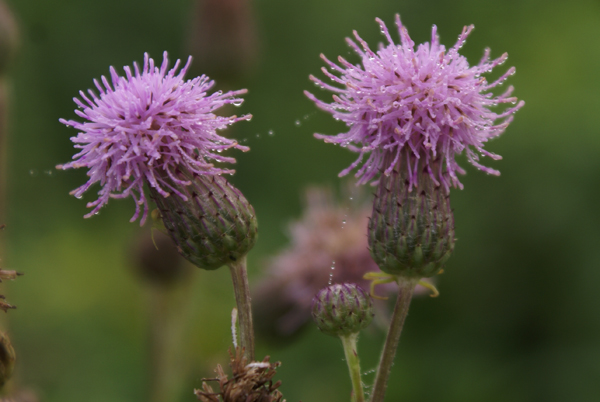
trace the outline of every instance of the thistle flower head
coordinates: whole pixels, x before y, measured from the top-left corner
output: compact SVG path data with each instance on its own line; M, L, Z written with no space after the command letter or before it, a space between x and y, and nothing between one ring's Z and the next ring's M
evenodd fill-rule
M350 129L333 137L315 133L317 138L346 147L360 154L358 159L339 174L344 175L358 167L367 155L367 160L358 169L356 174L361 184L377 180L378 173L389 175L400 160L407 159L410 172L408 179L412 187L417 184L417 165L420 159L437 186L441 185L448 191L450 187L463 187L456 175L465 171L455 162L455 156L464 151L470 163L487 174L499 175L498 171L479 164L480 155L496 159L502 158L483 149L485 142L501 134L512 120L512 115L525 104L512 96L513 86L497 97L489 91L515 72L514 66L491 84L481 76L506 61L507 53L494 60L490 60L490 50L486 49L480 63L470 67L465 57L458 53L474 26L465 27L454 46L448 50L439 42L436 26L432 28L431 42L416 47L396 14L400 44L395 44L384 23L376 18L389 45L381 45L375 53L354 30L355 41L348 38L347 42L361 58L362 65L355 65L338 56L338 65L321 55L331 71L322 68L323 73L341 88L330 85L311 75L310 79L318 86L334 92L332 103L323 102L305 90L306 96L315 102L318 107L332 114L335 119L343 121ZM492 112L490 108L505 103L514 104L499 113Z
M165 178L171 178L175 183L184 184L172 174L179 165L198 175L217 175L234 171L214 166L213 162L235 163L235 159L221 155L222 151L231 148L248 150L233 140L222 137L217 132L238 121L251 119L251 115L224 117L213 114L215 110L227 104L239 106L243 101L236 96L244 94L247 90L207 93L215 83L204 75L185 81L184 76L191 62L191 56L181 70L179 59L172 69L168 69L168 59L165 51L161 67L155 66L154 60L145 54L142 69L135 62L132 69L128 66L124 67L125 77L118 75L114 67L109 68L112 84L103 76L94 82L99 94L90 89L87 93L80 91L80 98L73 98L78 107L75 112L84 122L62 119L58 121L79 130L79 134L71 139L80 150L73 158L72 162L56 167L60 169L88 167L89 181L71 193L79 198L97 181L102 187L98 193L98 199L86 205L93 210L84 217L91 217L112 198L125 198L130 196L136 201L136 212L130 221L135 221L143 211L141 222L146 220L148 205L143 188L145 181L163 197L168 197L172 193L181 196Z

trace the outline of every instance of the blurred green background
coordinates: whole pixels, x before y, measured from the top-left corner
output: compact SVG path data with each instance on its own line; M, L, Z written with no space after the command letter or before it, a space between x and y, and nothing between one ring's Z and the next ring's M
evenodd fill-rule
M505 134L486 148L503 156L502 162L484 161L502 172L501 177L489 177L461 161L469 173L461 179L466 189L452 191L458 241L455 251L438 283L442 295L437 299L422 298L413 302L389 388L388 401L600 401L600 219L600 132L600 2L596 0L553 1L541 0L476 1L472 0L309 0L295 1L253 0L252 4L256 38L255 60L239 62L244 73L229 72L207 59L194 64L217 77L217 89L249 88L244 105L234 112L254 114L252 121L240 123L227 133L252 147L250 152L230 154L238 159L234 181L254 206L259 220L259 240L249 259L251 281L259 276L266 258L286 245L286 222L300 215L302 190L309 184L339 185L338 172L354 159L348 151L313 139L313 131L333 134L345 129L304 97L303 89L315 90L307 75L319 73L321 51L331 58L341 54L357 63L343 40L355 29L373 46L384 39L374 18L379 17L392 27L394 14L399 12L416 44L429 40L431 25L436 23L443 44L453 45L464 24L477 26L461 52L474 64L488 45L494 57L509 52L507 66L516 66L518 73L507 81L526 104ZM73 130L58 123L59 117L75 119L73 97L114 66L119 71L148 52L157 60L166 49L172 60L188 57L193 39L194 2L190 0L10 0L20 31L20 48L8 76L10 90L8 195L3 266L25 272L25 276L0 288L19 309L10 312L10 335L18 354L17 385L35 390L43 401L147 401L149 296L130 270L131 237L141 229L128 221L133 213L133 201L112 201L99 216L84 220L86 202L94 199L94 190L80 201L67 194L86 180L85 171L56 171L53 166L71 159ZM191 363L178 401L196 400L191 389L201 386L200 378L212 376L215 363L226 363L230 338L230 312L234 303L226 268L215 272L196 271L184 349ZM275 347L259 340L258 357L267 354L283 363L278 375L287 401L348 401L350 387L340 343L311 328L292 345ZM365 371L375 366L384 334L373 330L363 335L359 347ZM316 92L322 100L330 95Z

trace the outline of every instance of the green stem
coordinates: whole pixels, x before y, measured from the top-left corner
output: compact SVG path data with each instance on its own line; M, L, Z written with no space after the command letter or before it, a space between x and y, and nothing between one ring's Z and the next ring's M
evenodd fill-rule
M346 336L340 336L343 346L353 388L354 402L364 402L364 392L361 378L360 363L357 351L357 343L358 333L357 333Z
M254 361L254 336L251 306L251 299L246 268L246 256L236 262L229 264L231 272L238 312L238 316L240 331L240 346L245 349L245 354L249 361Z
M398 287L399 285L399 292L392 317L390 326L382 352L378 369L373 388L371 402L383 402L388 380L396 353L397 348L400 337L407 314L414 290L418 280L407 279L399 278Z

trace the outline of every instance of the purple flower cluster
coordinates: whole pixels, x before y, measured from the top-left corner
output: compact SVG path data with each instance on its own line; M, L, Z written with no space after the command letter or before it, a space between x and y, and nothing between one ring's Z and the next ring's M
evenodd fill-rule
M344 175L360 165L366 154L368 159L358 169L356 176L361 184L377 180L379 173L389 175L394 167L404 159L409 169L408 178L411 187L417 185L419 165L426 170L437 185L442 185L448 192L451 186L462 188L456 173L465 174L454 157L464 151L470 163L486 173L498 175L498 171L479 164L479 156L484 155L496 160L502 158L483 149L484 142L501 134L512 120L512 115L525 104L512 96L512 85L499 97L488 91L500 84L516 71L514 66L491 84L481 75L506 61L507 53L494 60L489 60L490 50L486 50L478 65L470 67L465 57L457 53L474 27L465 27L454 46L448 50L440 44L435 25L432 30L431 42L418 45L416 52L406 29L396 15L401 44L394 43L385 25L380 19L376 19L389 44L373 52L354 30L354 35L359 44L348 38L347 42L361 58L362 65L354 65L338 56L339 65L320 55L332 71L322 68L323 73L341 88L327 84L311 75L310 79L318 86L334 92L332 103L323 102L305 90L306 96L315 102L318 107L332 114L335 119L343 121L350 128L347 132L332 136L314 134L317 138L345 147L360 154L357 160L339 174ZM498 113L491 112L488 108L509 102L514 105Z
M71 139L80 150L73 158L72 162L56 167L62 169L88 167L89 181L70 193L79 198L95 183L99 182L101 186L98 199L86 205L93 210L84 217L94 216L111 198L125 198L130 196L136 201L136 212L130 221L135 221L143 210L141 224L145 221L148 211L148 203L143 190L145 181L162 196L167 197L173 193L183 197L169 182L186 185L174 175L175 169L184 168L196 174L217 175L234 171L214 166L213 162L235 162L234 158L223 156L221 152L230 148L236 148L245 151L249 148L239 145L237 141L221 137L217 132L238 121L251 119L251 115L224 117L213 114L216 109L228 104L239 106L244 101L236 96L244 94L246 90L208 93L214 82L204 75L184 82L184 76L191 62L191 57L179 73L180 60L168 71L168 59L165 51L160 69L146 53L142 70L134 62L133 73L129 66L124 67L125 77L118 75L114 68L110 68L112 86L103 75L102 84L94 80L99 95L90 89L87 94L80 90L81 99L73 98L78 107L74 112L86 121L82 122L60 119L61 123L79 130L79 134Z

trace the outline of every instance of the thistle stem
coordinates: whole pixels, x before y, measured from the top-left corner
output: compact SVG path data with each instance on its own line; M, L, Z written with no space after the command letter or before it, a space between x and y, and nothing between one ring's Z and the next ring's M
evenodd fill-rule
M237 261L229 264L237 306L240 330L240 345L245 351L245 355L251 363L254 359L254 336L251 306L251 298L249 288L246 266L246 256Z
M383 348L378 369L373 388L371 402L383 402L388 380L390 374L404 322L406 318L414 290L418 280L407 279L399 278L398 285L399 286L397 299L386 340Z
M363 387L361 378L360 363L357 351L357 345L358 333L357 333L346 336L340 336L343 346L353 388L354 402L365 402Z

